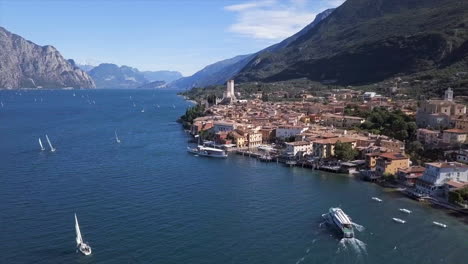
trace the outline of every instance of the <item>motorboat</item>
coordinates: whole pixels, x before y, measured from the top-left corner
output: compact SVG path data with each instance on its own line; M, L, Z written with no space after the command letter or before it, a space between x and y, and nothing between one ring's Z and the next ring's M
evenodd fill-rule
M399 211L405 213L410 214L413 212L409 210L404 208L400 208Z
M433 224L440 227L445 228L447 227L447 225L439 222L434 221Z
M406 221L399 218L392 218L393 220L394 221L398 223L404 224L405 222L406 224Z

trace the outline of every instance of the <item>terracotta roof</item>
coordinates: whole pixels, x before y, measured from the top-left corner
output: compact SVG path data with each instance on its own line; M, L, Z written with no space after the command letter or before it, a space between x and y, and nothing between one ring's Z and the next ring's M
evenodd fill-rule
M461 183L463 182L453 181L449 181L445 183L448 185L454 187L458 189L458 188L462 188L466 186L468 186L468 182L465 182Z
M468 168L468 165L462 163L456 162L433 162L431 163L426 163L426 165L428 165L440 168Z
M314 143L321 144L336 144L338 141L342 143L350 143L358 141L355 139L343 137L338 137L334 138L322 139L313 141Z
M449 130L444 130L444 132L453 133L466 134L467 132L463 130L459 129L447 129Z
M379 156L387 159L396 160L408 159L404 154L397 152L389 152L387 153L383 153Z

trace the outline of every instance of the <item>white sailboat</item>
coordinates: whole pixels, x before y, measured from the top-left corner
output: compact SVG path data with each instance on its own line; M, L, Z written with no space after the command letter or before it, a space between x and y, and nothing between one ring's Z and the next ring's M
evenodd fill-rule
M44 151L45 149L42 143L41 138L38 139L39 143L40 147L41 147L41 151Z
M75 214L75 222L76 240L77 246L80 251L81 252L85 255L90 255L92 252L91 247L84 242L83 241L77 218L76 213Z
M117 143L121 143L120 139L119 139L117 134L115 130L115 139Z
M50 140L47 135L48 134L45 135L50 148L51 153L52 152L55 152L56 150L52 145Z

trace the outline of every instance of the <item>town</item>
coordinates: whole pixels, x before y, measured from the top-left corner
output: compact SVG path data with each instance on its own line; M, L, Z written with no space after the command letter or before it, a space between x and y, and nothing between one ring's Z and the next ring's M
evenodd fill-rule
M460 210L468 208L468 147L466 147L468 130L468 117L465 104L455 102L452 88L447 88L442 99L430 99L419 101L413 99L397 100L371 92L365 92L348 89L337 89L326 93L322 100L282 101L272 102L265 99L265 94L256 94L254 99L241 99L241 95L235 92L234 80L230 80L222 97L211 102L204 100L188 110L181 119L186 129L202 144L210 147L219 148L231 153L250 156L266 162L281 162L288 166L297 166L339 173L347 173L388 187L392 187L415 199L428 201L451 209ZM314 97L305 94L304 98Z

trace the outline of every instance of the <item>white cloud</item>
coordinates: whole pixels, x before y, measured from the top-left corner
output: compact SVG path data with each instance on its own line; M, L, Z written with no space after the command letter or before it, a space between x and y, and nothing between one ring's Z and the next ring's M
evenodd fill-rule
M226 6L225 10L237 13L236 22L229 27L229 31L257 39L276 40L280 40L290 36L297 32L308 24L312 22L317 13L309 11L304 8L306 4L306 0L289 0L285 2L271 1L260 1L248 2L241 4Z
M240 4L225 6L224 9L230 11L241 11L254 8L264 7L273 5L276 1L274 0L266 0L264 1L260 1L248 2Z

